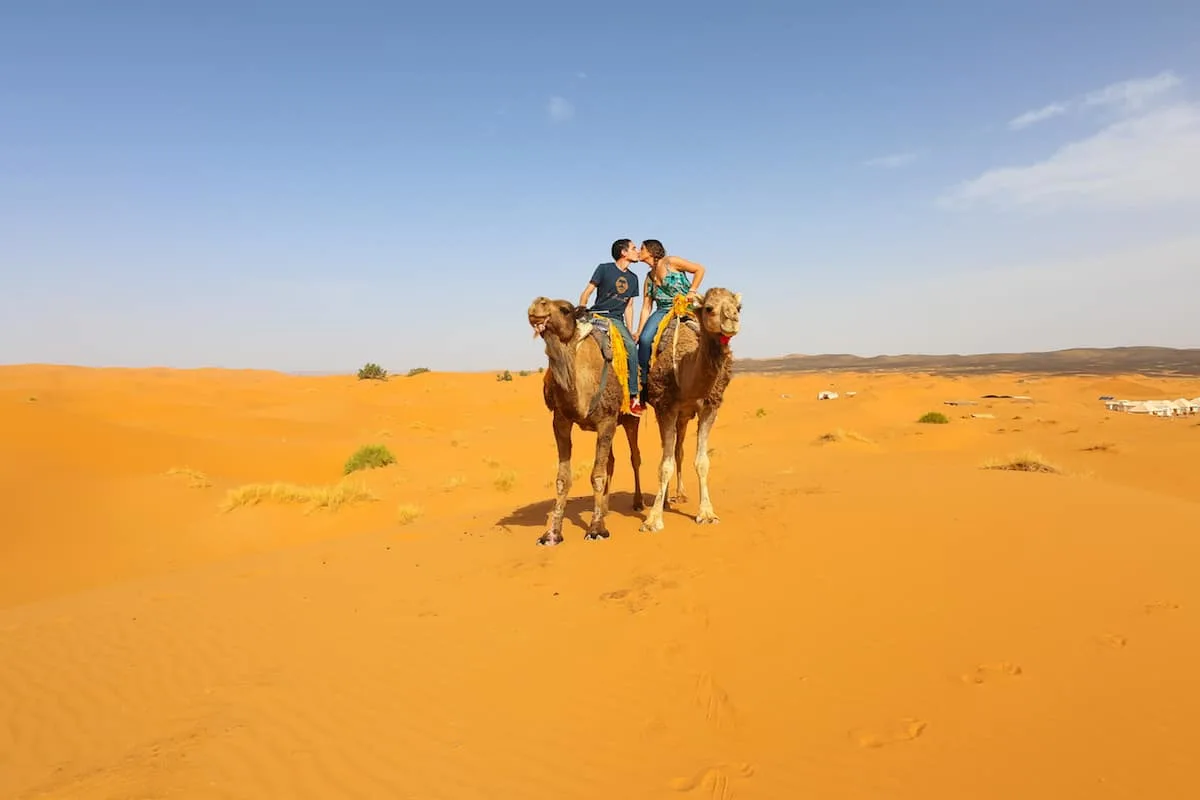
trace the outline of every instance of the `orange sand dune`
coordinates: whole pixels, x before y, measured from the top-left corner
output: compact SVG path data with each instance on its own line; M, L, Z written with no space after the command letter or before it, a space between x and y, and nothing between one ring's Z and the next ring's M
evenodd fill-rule
M722 524L704 528L673 512L662 534L638 533L625 445L620 436L611 540L583 542L586 482L577 482L561 548L534 547L550 505L555 452L538 378L429 374L382 383L237 371L102 370L34 366L0 368L0 797L7 798L645 798L997 798L1169 798L1194 796L1200 647L1200 418L1164 420L1107 413L1095 397L1134 386L1167 397L1200 395L1200 382L1140 378L935 377L926 375L737 376L713 435L711 491ZM249 483L337 484L350 453L368 443L386 444L397 463L349 476L378 499L324 510L271 502L221 511L227 492ZM1033 449L1062 474L1015 473L980 466ZM656 489L657 433L651 414L643 423L645 489ZM587 469L594 438L576 431L575 465ZM822 388L857 391L857 397L817 402ZM947 413L949 425L916 424L931 409ZM978 399L984 393L1031 395L1033 402Z

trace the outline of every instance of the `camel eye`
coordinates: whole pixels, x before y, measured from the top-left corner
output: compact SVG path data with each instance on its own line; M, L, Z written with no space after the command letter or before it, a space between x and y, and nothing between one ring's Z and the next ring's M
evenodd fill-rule
M710 314L714 312L714 309L712 305L707 305L703 308L705 312Z
M558 307L562 314L566 315L570 315L573 311L573 307L568 304L563 304Z

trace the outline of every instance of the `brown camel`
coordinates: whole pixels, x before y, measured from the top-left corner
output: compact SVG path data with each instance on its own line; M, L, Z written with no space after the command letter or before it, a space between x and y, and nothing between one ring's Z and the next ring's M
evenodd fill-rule
M694 321L673 320L661 337L648 382L647 401L654 409L662 445L662 458L659 472L660 484L653 503L641 527L642 532L663 530L663 508L672 472L677 476L677 495L671 502L685 502L682 475L683 442L689 420L697 417L697 437L695 462L700 494L697 523L715 523L719 521L711 503L708 486L709 459L708 438L732 375L732 353L728 343L740 330L741 295L716 286L706 291Z
M630 446L634 483L634 511L644 508L640 482L639 417L622 412L622 385L594 332L595 325L586 307L578 307L567 301L538 297L530 305L527 314L529 323L544 341L549 364L544 380L543 395L547 407L553 414L553 428L558 454L555 503L545 532L538 540L538 545L557 545L563 541L561 529L571 480L572 428L577 424L581 430L597 432L596 451L591 477L595 509L584 539L593 540L609 538L605 522L615 461L612 446L617 424L624 428Z

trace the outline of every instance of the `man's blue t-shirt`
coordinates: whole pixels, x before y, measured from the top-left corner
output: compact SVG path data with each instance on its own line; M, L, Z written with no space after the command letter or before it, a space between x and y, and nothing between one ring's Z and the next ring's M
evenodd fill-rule
M639 296L639 278L630 269L622 270L612 261L597 266L589 282L597 286L596 299L592 308L598 314L619 319L623 317L629 299Z

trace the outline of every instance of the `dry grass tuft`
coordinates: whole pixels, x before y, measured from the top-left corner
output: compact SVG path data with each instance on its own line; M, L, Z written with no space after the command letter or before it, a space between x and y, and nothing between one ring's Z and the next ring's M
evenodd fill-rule
M168 470L165 475L169 477L178 477L187 478L187 487L197 489L208 488L212 486L212 482L207 475L199 471L186 467L176 467Z
M873 444L874 441L854 431L849 431L839 428L834 431L823 434L816 439L816 444L836 443L846 441L855 441L867 444Z
M517 478L516 472L511 470L502 470L495 478L493 482L494 487L498 490L504 492L510 491L515 485Z
M343 506L360 502L373 501L379 499L364 486L345 482L327 486L303 486L287 483L277 482L269 484L249 484L230 490L221 505L221 511L227 512L240 507L257 505L266 502L289 505L304 505L306 514L318 510L335 511Z
M1040 455L1030 450L1021 454L1004 459L996 459L990 460L982 465L982 469L1013 471L1049 474L1062 474L1062 470L1046 460Z
M401 504L397 509L397 519L400 525L406 525L414 521L423 515L423 509L418 506L410 504Z
M1116 452L1116 444L1105 442L1082 448L1083 452Z

